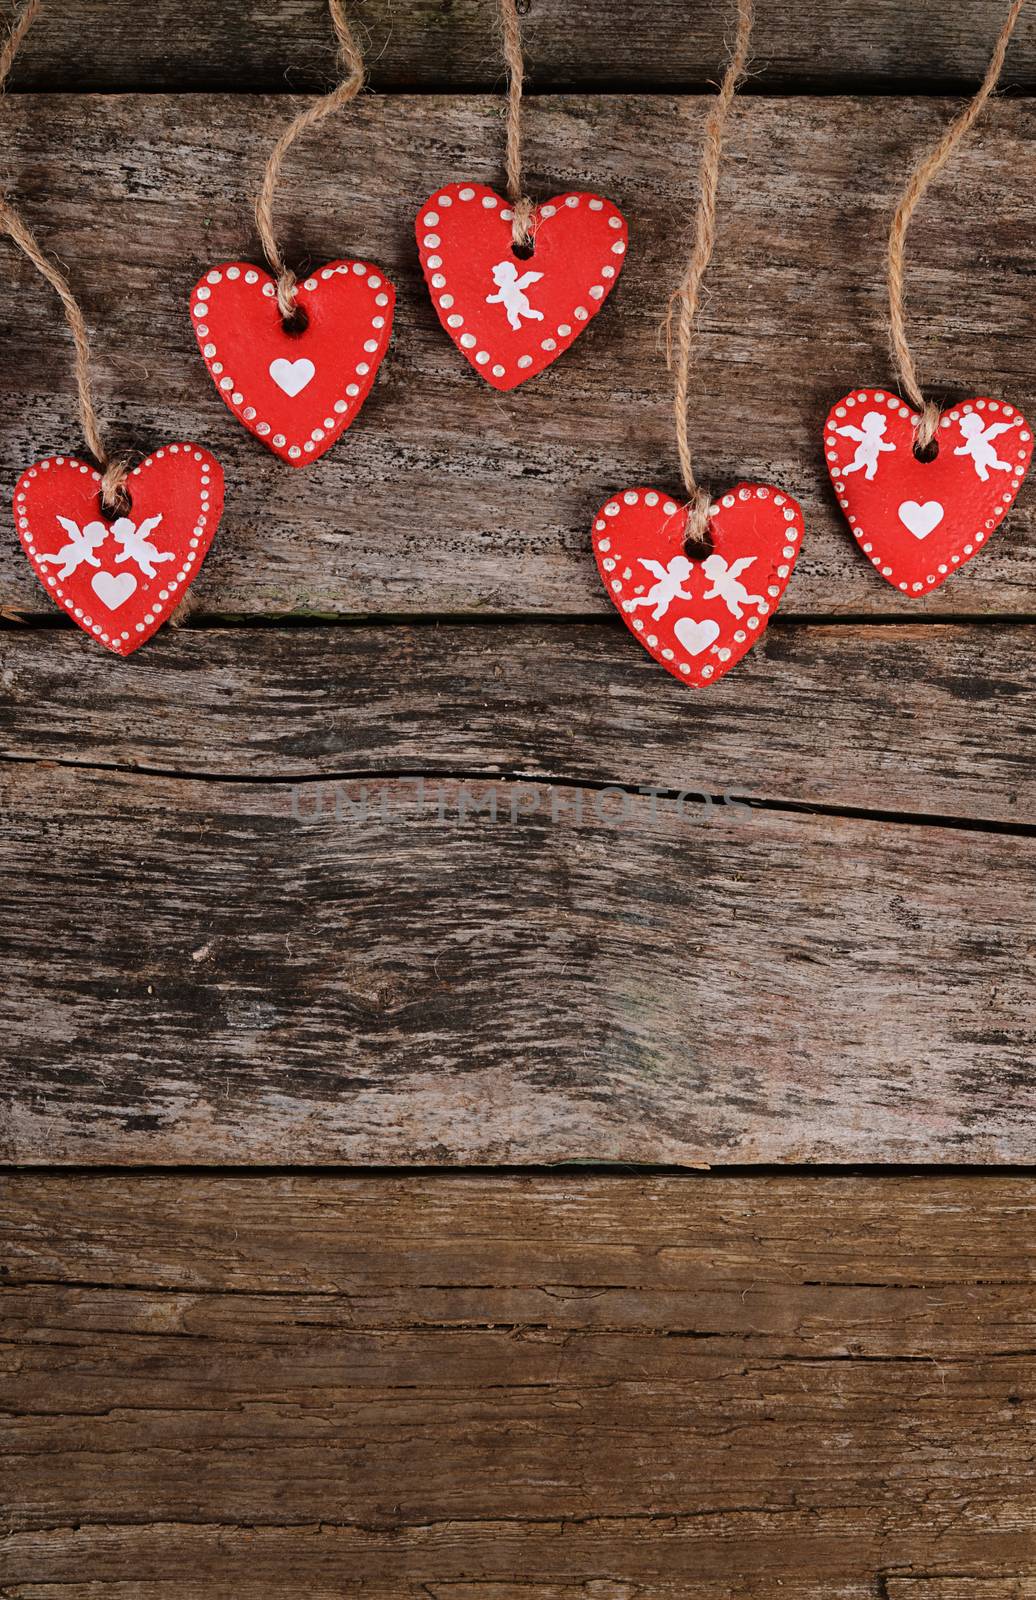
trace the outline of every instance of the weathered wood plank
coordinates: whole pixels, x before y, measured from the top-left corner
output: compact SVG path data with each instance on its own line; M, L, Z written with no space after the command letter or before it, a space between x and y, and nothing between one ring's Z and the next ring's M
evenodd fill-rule
M173 1581L201 1597L358 1594L442 1600L674 1599L837 1600L993 1600L1032 1592L1035 1478L1026 1403L1033 1384L1035 1183L1029 1177L886 1179L564 1176L529 1178L308 1179L292 1177L5 1178L0 1195L5 1273L7 1536L0 1547L3 1592L39 1600L50 1592L169 1600Z
M6 1158L26 1162L525 1162L591 1159L682 1162L874 1160L1032 1161L1036 1112L1032 890L1036 845L1032 838L721 806L703 816L699 803L501 780L492 820L484 784L404 779L334 785L130 775L11 763L0 788L7 823L0 899L7 998L2 1071Z
M889 1600L1032 1600L1036 1593L1036 1576L988 1579L979 1577L897 1577L889 1577L886 1586Z
M908 1501L920 1523L908 1529L892 1510L882 1530L853 1541L862 1512L851 1504L840 1517L775 1511L732 1521L723 1517L671 1515L527 1522L508 1518L476 1523L455 1519L411 1529L342 1526L331 1523L278 1527L184 1524L60 1528L53 1534L12 1536L11 1560L41 1570L77 1574L86 1566L102 1575L102 1585L124 1571L174 1575L185 1569L211 1574L219 1600L289 1600L300 1573L313 1574L307 1593L327 1600L375 1589L387 1571L396 1575L391 1600L497 1600L496 1574L525 1570L550 1598L582 1593L587 1600L772 1600L775 1572L804 1557L825 1572L846 1564L845 1546L862 1550L861 1560L878 1571L866 1600L878 1594L884 1551L910 1549L927 1512L952 1525L956 1510L937 1502L928 1507L915 1486ZM1031 1564L1031 1531L1020 1519L1031 1515L1031 1496L1020 1508L997 1501L998 1519L984 1530L960 1527L945 1542L969 1567L996 1560L1008 1585L1014 1572ZM788 1589L792 1600L858 1600L859 1587L822 1584ZM731 1581L730 1565L751 1538L753 1564ZM448 1580L457 1572L483 1574L456 1586ZM654 1582L658 1570L680 1574L675 1582ZM415 1588L410 1577L414 1571L428 1574ZM1009 1587L994 1600L1015 1600ZM617 1588L607 1574L623 1572ZM529 1592L524 1579L518 1600Z
M321 89L331 76L333 48L324 0L278 0L276 6L216 7L201 0L163 0L144 11L134 0L77 0L75 7L55 8L39 21L24 48L12 81L15 88L106 89ZM943 4L936 25L919 27L915 13L899 0L877 0L848 19L838 0L791 4L762 0L756 9L754 76L765 83L883 85L934 78L962 83L981 78L1003 11L994 0ZM558 84L599 88L634 84L670 86L714 80L725 49L726 14L722 7L697 5L676 16L664 0L637 0L635 7L617 0L532 0L524 8L523 27L532 85L542 89ZM382 90L416 86L497 89L502 73L494 0L352 0L349 13L367 54L374 85ZM1030 85L1036 81L1036 40L1023 21L1011 50L1007 82Z
M164 634L127 668L72 630L0 633L0 754L13 759L284 781L400 773L487 778L515 774L564 783L639 787L1023 825L1036 824L1034 651L1036 627L1018 624L813 626L776 621L737 673L704 694L694 695L661 673L617 624L527 624L234 630L190 629Z
M512 1583L481 1580L415 1580L401 1574L384 1587L376 1576L352 1582L348 1576L324 1578L319 1574L312 1575L306 1566L306 1600L340 1600L344 1597L362 1596L362 1600L770 1600L768 1581L737 1580L733 1587L730 1579L699 1582L692 1576L670 1579L653 1574L649 1586L604 1578ZM123 1583L117 1580L52 1584L21 1583L5 1584L0 1592L6 1600L182 1600L183 1587L179 1580ZM201 1600L272 1600L272 1596L294 1596L294 1572L288 1563L282 1563L278 1579L285 1587L271 1588L271 1580L264 1572L258 1579L246 1568L228 1582L207 1575L193 1592ZM779 1600L874 1600L875 1588L871 1581L846 1584L825 1579L818 1583L782 1579ZM971 1587L936 1592L936 1600L943 1600L944 1592L952 1600L1029 1600L1028 1590L1011 1586L1011 1580L997 1579L993 1587L977 1582ZM915 1593L912 1600L931 1600L927 1592ZM31 1536L20 1542L31 1547Z
M604 614L609 608L588 549L589 520L606 495L631 482L675 483L675 453L659 327L685 252L705 101L699 97L567 97L532 102L527 119L531 185L538 195L566 184L601 185L630 215L630 263L613 300L565 360L524 391L491 395L445 341L418 275L411 218L435 179L465 175L498 182L503 148L498 98L370 98L293 151L283 193L284 238L298 261L361 251L383 262L401 290L393 348L363 418L325 459L300 474L282 467L235 423L211 389L186 320L185 294L204 263L254 250L249 208L266 150L286 119L284 101L250 97L11 97L0 110L13 189L49 248L67 261L97 335L100 395L120 447L136 451L177 434L207 439L228 469L228 510L194 597L209 612ZM853 382L888 380L882 256L889 212L906 166L947 121L953 105L939 100L748 99L732 122L717 249L704 316L693 433L700 473L718 485L744 474L783 481L805 504L808 537L785 603L786 614L1036 614L1034 496L1026 495L986 554L920 605L888 588L859 557L837 512L823 468L818 433L829 403ZM1017 174L1033 170L1033 122L1026 103L996 104L926 203L912 233L911 320L919 360L936 393L959 396L984 388L1034 408L1030 295L1033 201ZM0 477L9 484L37 453L79 445L72 403L68 342L50 294L8 244L2 258L13 288L0 309L6 368L0 403ZM39 610L47 605L11 533L0 544L0 600Z
M5 1173L0 1180L0 1221L6 1289L54 1284L85 1291L149 1290L196 1295L331 1297L342 1328L568 1325L602 1333L634 1321L641 1331L724 1329L729 1337L751 1338L770 1354L786 1353L786 1340L816 1357L934 1356L1024 1349L1036 1310L1032 1233L1036 1178L1026 1174L610 1174L567 1173L336 1175L266 1173L116 1174ZM954 1299L949 1291L972 1276L982 1281L975 1295Z

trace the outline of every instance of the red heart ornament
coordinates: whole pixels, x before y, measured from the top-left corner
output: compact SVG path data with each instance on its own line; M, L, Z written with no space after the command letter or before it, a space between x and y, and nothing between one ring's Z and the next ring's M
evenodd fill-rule
M365 261L341 260L322 266L297 285L296 307L305 327L299 332L287 332L276 299L276 283L270 274L245 262L223 263L207 272L195 287L191 301L192 321L202 356L223 400L248 430L286 463L300 468L321 457L357 417L372 386L391 337L395 290L380 269Z
M851 391L831 409L824 430L826 462L839 502L858 545L884 579L907 595L929 594L980 551L1010 509L1028 469L1033 447L1032 433L1022 413L1009 404L985 398L965 400L942 413L936 434L937 456L927 463L913 454L918 413L893 393L871 389Z
M223 507L224 480L220 466L208 451L192 443L174 443L157 450L130 472L125 485L131 504L125 513L112 519L101 510L101 473L74 457L56 456L39 461L21 476L14 495L14 520L26 554L47 594L87 633L118 655L128 655L146 641L177 607L198 572L219 523Z
M802 511L793 498L772 486L741 482L709 507L711 552L702 559L689 558L685 550L688 508L658 491L642 487L621 492L603 506L594 522L593 541L600 574L626 625L651 656L677 678L702 688L724 676L756 643L778 605L794 568L803 533Z
M628 242L625 219L607 199L578 191L560 195L536 209L532 218L533 253L527 261L513 254L512 211L505 200L484 185L455 183L435 192L418 214L416 230L421 262L439 321L462 354L491 386L505 392L536 376L566 351L602 306L622 270Z

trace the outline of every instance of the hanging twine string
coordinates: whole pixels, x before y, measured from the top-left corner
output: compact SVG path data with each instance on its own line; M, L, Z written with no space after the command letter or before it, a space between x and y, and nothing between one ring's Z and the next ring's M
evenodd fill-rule
M75 371L80 417L85 440L102 473L102 500L106 506L121 506L126 502L122 489L129 471L127 463L111 460L93 399L90 369L90 349L85 319L63 272L44 253L32 232L6 197L0 197L0 227L15 243L60 298L75 348ZM29 0L16 19L0 52L0 94L6 89L6 81L19 47L41 7L41 0Z
M666 322L667 364L674 377L674 411L679 461L688 499L687 539L691 543L706 539L710 496L696 481L688 438L688 406L691 351L702 281L714 249L716 222L716 199L724 133L734 96L745 74L753 21L753 0L738 0L735 40L720 87L706 121L699 177L699 196L693 248L682 283L671 298Z
M278 140L270 154L255 207L255 217L264 252L272 270L277 276L277 298L282 317L287 321L294 313L297 277L285 263L274 233L273 220L273 204L283 162L289 150L300 135L349 103L361 92L365 79L365 68L362 54L348 26L342 0L329 0L329 8L338 44L338 62L343 78L330 92L310 105L295 118Z
M29 0L13 23L7 38L0 50L0 93L4 89L16 55L40 8L41 0Z
M931 443L938 426L940 410L933 402L925 400L912 354L907 341L904 310L904 264L906 232L913 214L925 191L974 124L995 89L1003 69L1007 48L1025 0L1013 0L980 87L971 101L957 116L935 147L913 170L900 196L889 236L887 271L890 314L890 338L892 353L904 393L920 414L916 443L921 450Z
M531 218L534 207L531 199L524 191L522 148L521 110L524 74L524 61L520 27L516 0L500 0L500 12L503 35L503 46L508 75L508 93L506 127L506 175L508 195L513 212L512 239L515 246L527 246L531 240Z

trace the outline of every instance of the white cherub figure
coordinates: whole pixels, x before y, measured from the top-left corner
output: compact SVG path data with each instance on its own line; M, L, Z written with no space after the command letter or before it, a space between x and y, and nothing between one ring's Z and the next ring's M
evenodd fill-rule
M108 534L108 527L100 521L89 522L82 530L73 520L59 515L55 519L70 536L70 541L54 554L41 554L38 559L40 565L54 564L59 566L58 578L69 579L83 562L94 568L100 568L101 563L94 553L102 545Z
M146 537L162 522L162 513L144 520L137 528L127 517L119 517L112 526L112 533L117 543L123 547L121 553L115 557L115 564L121 564L129 560L135 561L141 573L148 578L156 577L155 565L175 559L173 552L162 552Z
M519 277L517 268L512 261L505 260L492 267L492 276L499 292L486 296L486 304L504 304L511 329L521 330L522 318L539 321L544 320L544 313L532 308L524 291L533 283L542 279L543 273L528 270Z
M874 479L881 453L895 452L895 445L883 439L887 424L887 418L880 412L870 411L863 415L861 428L851 424L834 428L837 434L858 441L856 452L851 463L839 469L844 476L865 468L865 477L869 482Z
M971 456L978 478L984 482L988 481L990 468L1001 471L1012 471L1012 464L999 459L991 442L1020 424L1021 419L1017 418L1011 422L1000 422L984 427L982 418L974 411L961 416L960 430L965 442L954 449L954 456Z
M721 598L732 615L739 620L743 616L742 606L752 604L761 608L765 603L762 596L750 594L740 580L740 574L755 562L755 557L740 558L728 565L724 557L716 553L707 556L702 564L705 575L711 580L712 587L703 594L705 599Z
M689 600L694 596L681 587L683 581L690 575L692 564L686 556L678 555L671 558L666 567L651 559L638 558L639 564L659 580L652 586L647 595L627 602L627 609L632 610L640 606L653 606L653 620L657 622L665 616L672 601L677 598Z

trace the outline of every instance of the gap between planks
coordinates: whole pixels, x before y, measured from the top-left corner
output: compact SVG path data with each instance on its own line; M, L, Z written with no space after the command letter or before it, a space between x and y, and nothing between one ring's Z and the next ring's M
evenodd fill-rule
M493 770L454 772L430 768L408 771L372 769L300 774L277 778L132 765L13 756L0 752L0 763L63 769L86 774L115 774L160 780L266 787L289 785L300 791L315 789L318 809L323 787L345 784L447 784L462 791L469 785L499 786L519 791L542 787L605 796L620 795L635 800L647 793L643 787L592 780L582 776L536 771L522 773ZM966 833L987 834L1036 839L1036 823L1010 823L926 813L900 812L736 796L751 811L882 823L894 827L944 829ZM667 789L651 786L649 793L654 800L677 802L690 796L705 807L720 807L731 802L730 795L686 789Z
M12 763L48 762L72 770L277 787L434 779L446 783L552 784L576 790L735 797L812 813L1028 831L1036 821L1036 770L1028 754L1033 713L1032 628L1026 624L773 625L734 675L699 695L667 679L618 625L599 624L468 624L167 631L126 664L75 633L38 630L0 634L0 752Z

